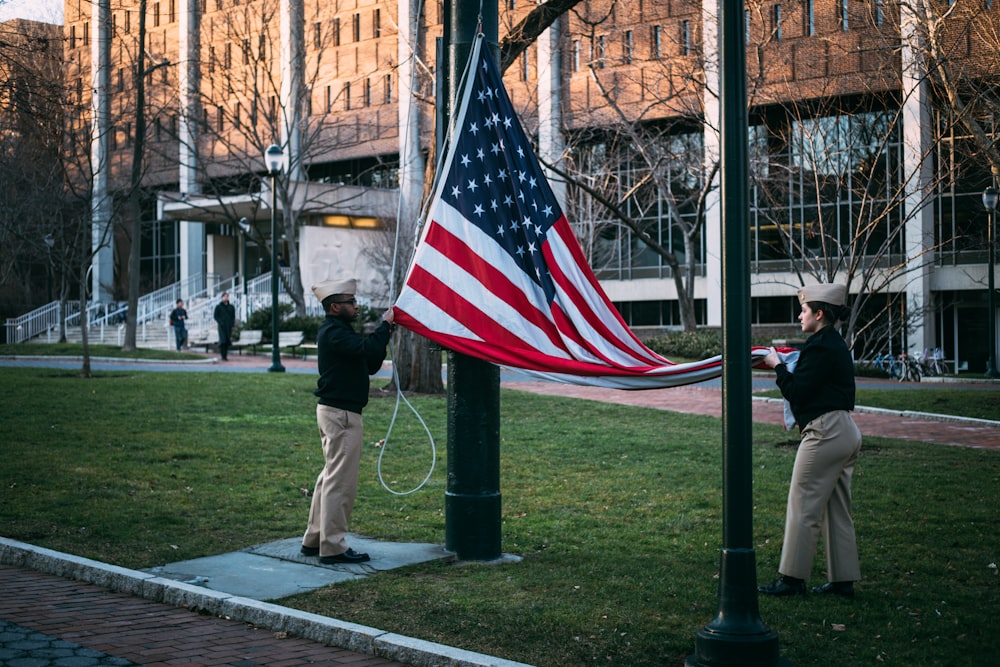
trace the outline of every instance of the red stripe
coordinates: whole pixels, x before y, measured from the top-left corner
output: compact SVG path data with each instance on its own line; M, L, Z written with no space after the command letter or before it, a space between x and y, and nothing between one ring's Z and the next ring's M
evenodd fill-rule
M561 269L547 243L544 250L552 278L568 296L570 300L583 315L591 331L581 332L569 322L559 324L561 330L572 334L582 347L591 350L594 355L606 358L603 354L589 342L594 338L602 339L633 359L640 365L647 365L660 360L668 365L669 361L650 351L648 355L638 356L636 350L623 344L615 333L611 331L605 323L602 316L593 311L587 300ZM618 320L623 330L629 331L620 315L606 296L587 265L578 263L585 261L575 237L566 238L564 231L570 230L564 216L552 228L560 237L563 245L570 253L581 269L580 273L588 280L592 296L603 303L607 310L606 316L614 317ZM634 339L641 349L647 349L638 340Z
M536 327L544 333L552 345L560 348L564 347L551 319L532 302L519 287L508 278L506 273L486 261L464 241L450 232L441 225L433 223L424 241L471 275L475 276L482 287L510 305L522 318ZM517 266L509 270L521 272ZM462 317L455 317L461 322ZM453 314L446 308L442 309Z

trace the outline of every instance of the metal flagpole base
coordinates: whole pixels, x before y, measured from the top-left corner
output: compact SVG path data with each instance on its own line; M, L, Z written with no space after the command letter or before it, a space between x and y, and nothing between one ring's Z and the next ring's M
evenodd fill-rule
M696 633L694 654L685 659L685 667L791 667L791 663L779 656L778 635L760 620L757 601L755 553L753 549L731 549L723 548L721 556L719 593L719 609L716 617Z

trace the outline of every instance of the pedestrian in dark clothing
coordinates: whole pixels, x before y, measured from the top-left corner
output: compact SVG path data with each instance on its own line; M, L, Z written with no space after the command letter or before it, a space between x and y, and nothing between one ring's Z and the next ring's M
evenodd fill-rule
M181 298L176 301L175 307L169 315L169 322L174 330L176 350L179 352L187 343L187 334L186 321L188 316Z
M213 316L218 326L218 336L219 340L218 344L221 360L226 361L228 356L228 351L232 342L232 333L236 318L234 305L230 304L228 292L224 292L221 296L221 302L215 307Z
M317 334L319 380L314 394L318 397L317 418L326 464L317 479L310 509L307 529L302 539L301 554L308 556L319 556L322 563L361 563L370 560L369 554L356 552L347 545L345 539L356 496L363 434L362 411L368 402L369 376L378 371L386 355L393 317L391 308L383 314L383 321L367 336L359 335L350 324L359 317L355 295L357 280L325 281L311 288L322 303L326 317Z

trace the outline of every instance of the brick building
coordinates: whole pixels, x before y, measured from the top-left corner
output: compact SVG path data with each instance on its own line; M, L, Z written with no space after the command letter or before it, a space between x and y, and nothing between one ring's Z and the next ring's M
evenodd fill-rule
M924 1L905 7L880 0L749 1L746 7L747 68L750 104L750 226L754 325L794 323L794 286L820 279L849 280L853 297L865 300L854 330L870 351L944 347L947 357L985 366L986 292L987 213L979 198L1000 164L992 145L995 110L988 81L996 79L997 11L989 0ZM291 161L280 186L285 234L279 245L303 284L341 271L362 272L370 297L385 298L385 258L371 252L388 220L413 219L426 157L434 140L435 56L442 23L442 2L358 0L147 0L144 66L147 116L141 275L148 289L180 279L267 270L268 183L261 155L271 142L285 146ZM680 325L680 297L689 282L698 323L718 326L721 320L721 226L717 188L718 66L714 1L583 0L506 69L507 85L542 158L589 187L554 176L591 264L628 321L635 327ZM108 164L95 181L95 225L107 225L129 183L135 137L138 0L112 0L105 16L100 3L66 0L66 74L76 132L90 136L94 164ZM112 298L121 283L121 236L98 254L94 276L97 292ZM537 3L502 0L499 8L501 41ZM247 259L240 257L237 221L244 216L258 226ZM595 192L617 205L618 215L595 203ZM639 239L646 233L659 250Z

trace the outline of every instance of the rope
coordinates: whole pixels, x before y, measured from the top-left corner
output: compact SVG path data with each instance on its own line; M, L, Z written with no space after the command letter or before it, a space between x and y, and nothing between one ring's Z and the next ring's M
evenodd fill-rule
M390 343L390 358L393 362L392 377L396 390L396 400L391 420L381 448L377 464L377 476L382 487L391 494L401 496L412 494L421 489L429 480L436 466L436 444L428 426L419 413L403 394L400 384L393 348ZM386 482L382 473L382 463L390 442L390 437L398 415L401 401L411 410L427 434L431 450L431 465L427 474L421 482L411 490L402 492L391 489ZM401 195L397 204L397 222L394 243L390 276L390 302L394 302L396 297L395 279L399 248L403 198ZM419 230L427 216L430 202L426 201L422 205L416 222L417 232L413 238L419 239ZM474 60L470 55L457 90L462 90L470 78ZM408 104L406 128L403 138L403 146L408 146L411 124L408 119L412 107ZM440 174L445 151L441 151L437 158L435 174ZM482 39L482 0L480 0L479 30L477 40ZM457 130L451 117L448 139ZM416 67L411 67L411 90L412 90ZM415 57L415 51L411 44L411 57Z

